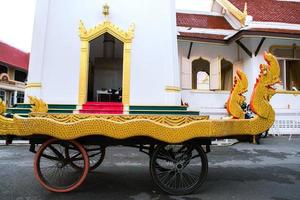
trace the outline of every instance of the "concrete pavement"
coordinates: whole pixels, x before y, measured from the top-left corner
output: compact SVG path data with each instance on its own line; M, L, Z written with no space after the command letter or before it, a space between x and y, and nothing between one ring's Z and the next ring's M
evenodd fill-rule
M146 155L141 153L136 149L124 147L116 147L108 148L106 157L103 164L94 172L90 173L82 186L77 190L73 192L65 194L56 194L45 191L36 181L33 174L33 154L28 151L29 145L0 146L0 200L52 200L103 199L136 199L151 200L149 199L196 200L240 199L244 200L253 199L258 200L262 199L283 200L300 200L300 138L276 137L269 137L261 140L261 145L255 145L247 143L240 143L227 147L220 147L216 146L212 147L212 152L208 154L209 166L208 178L198 193L186 196L170 196L163 193L153 185L149 172L149 159Z

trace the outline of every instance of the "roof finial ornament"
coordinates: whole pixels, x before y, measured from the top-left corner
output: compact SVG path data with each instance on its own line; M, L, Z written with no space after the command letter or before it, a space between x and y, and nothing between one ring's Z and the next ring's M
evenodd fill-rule
M103 6L103 11L102 12L105 17L106 21L108 19L109 13L109 7L107 3L106 2Z
M243 13L246 15L247 15L247 2L245 2L244 9Z

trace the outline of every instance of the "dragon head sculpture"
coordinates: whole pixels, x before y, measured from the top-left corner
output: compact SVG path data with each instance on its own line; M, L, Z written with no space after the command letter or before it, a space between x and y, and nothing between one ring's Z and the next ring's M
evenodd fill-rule
M227 110L230 116L231 115L233 118L238 119L244 119L245 117L245 113L243 109L241 107L243 103L244 103L246 99L245 96L242 95L246 92L247 92L248 86L248 80L246 74L239 70L237 70L236 75L234 78L234 84L230 94L229 98L227 102Z
M270 100L275 93L276 93L274 88L273 87L275 84L280 82L280 69L279 64L276 58L276 57L269 53L265 53L264 58L267 63L268 64L261 64L260 67L260 73L258 78L257 78L251 98L250 105L252 111L259 116L266 119L270 118L275 117L275 113L272 107L269 103Z
M31 112L36 113L36 112L39 113L47 113L48 111L48 106L45 102L38 98L33 96L30 96L28 97L31 105L32 105Z
M0 97L0 115L4 115L4 114L6 111L6 106L5 101L3 101Z

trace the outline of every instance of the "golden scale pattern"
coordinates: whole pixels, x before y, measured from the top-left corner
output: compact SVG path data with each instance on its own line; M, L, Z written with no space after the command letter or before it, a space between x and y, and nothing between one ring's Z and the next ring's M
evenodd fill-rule
M97 135L102 135L117 139L123 139L136 136L145 136L169 143L178 143L195 138L214 138L241 135L256 135L265 131L271 127L274 122L275 117L275 113L268 102L272 96L270 90L270 86L275 84L279 78L279 66L277 60L270 54L266 54L265 59L269 64L261 73L251 98L251 103L257 115L251 119L233 119L211 120L206 116L178 116L162 115L158 116L152 115L97 115L75 114L51 114L45 113L47 107L43 101L33 97L33 110L37 112L30 114L30 117L26 118L15 115L13 119L10 119L0 116L0 135L5 135L10 134L18 136L29 136L37 134L42 134L65 140L76 139L84 136ZM256 107L260 104L265 104L269 106Z
M113 122L127 122L137 120L148 120L159 124L168 126L172 127L176 126L180 126L188 124L194 121L198 121L210 118L207 116L188 116L166 115L108 115L76 114L59 114L37 113L32 113L31 112L30 117L36 117L52 119L57 122L70 123L77 122L81 120L88 119L100 119L109 120Z

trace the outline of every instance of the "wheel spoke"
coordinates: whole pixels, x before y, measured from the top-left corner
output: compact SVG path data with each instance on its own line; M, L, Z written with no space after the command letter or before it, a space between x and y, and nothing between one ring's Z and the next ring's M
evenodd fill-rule
M96 151L100 151L101 153L102 148L101 150L101 146L100 148L85 148L87 152Z
M56 157L45 154L42 154L41 156L50 160L57 161L61 160L61 159Z
M88 156L86 152L82 146L78 143L74 141L67 141L61 142L55 139L51 139L40 147L35 157L35 161L34 166L36 176L41 185L47 189L54 192L68 192L75 189L82 183L85 178L87 174L89 165L88 160ZM79 161L83 167L81 170L76 170L70 166L71 160L79 159L75 157L81 157ZM72 151L71 158L68 153L68 156L65 151L67 148Z
M58 158L62 158L61 159L65 157L61 154L61 152L56 149L56 148L51 145L47 146L52 150L54 154L58 156Z
M183 144L181 145L159 145L154 151L151 158L150 166L150 170L152 177L154 181L161 189L170 194L182 195L190 193L198 189L201 185L206 177L207 169L207 160L206 155L201 146L196 146L192 144ZM202 163L200 165L197 163Z
M102 147L98 145L92 145L90 146L85 146L85 149L88 154L90 163L89 171L96 169L102 162L104 158L105 154L105 149ZM78 162L83 159L82 156L78 155L78 153L73 155L72 153L74 153L73 148L66 148L65 151L67 157L69 157L71 167L75 168L76 169L81 169L83 168L82 163Z
M76 158L82 154L79 152L77 153L71 157L70 158L71 163L72 161L76 161L84 159L82 157Z
M189 159L192 160L196 158L200 157L200 155L197 155L193 156Z
M101 152L96 152L98 153L90 154L91 153L88 154L90 158L94 157L98 155L101 155Z

